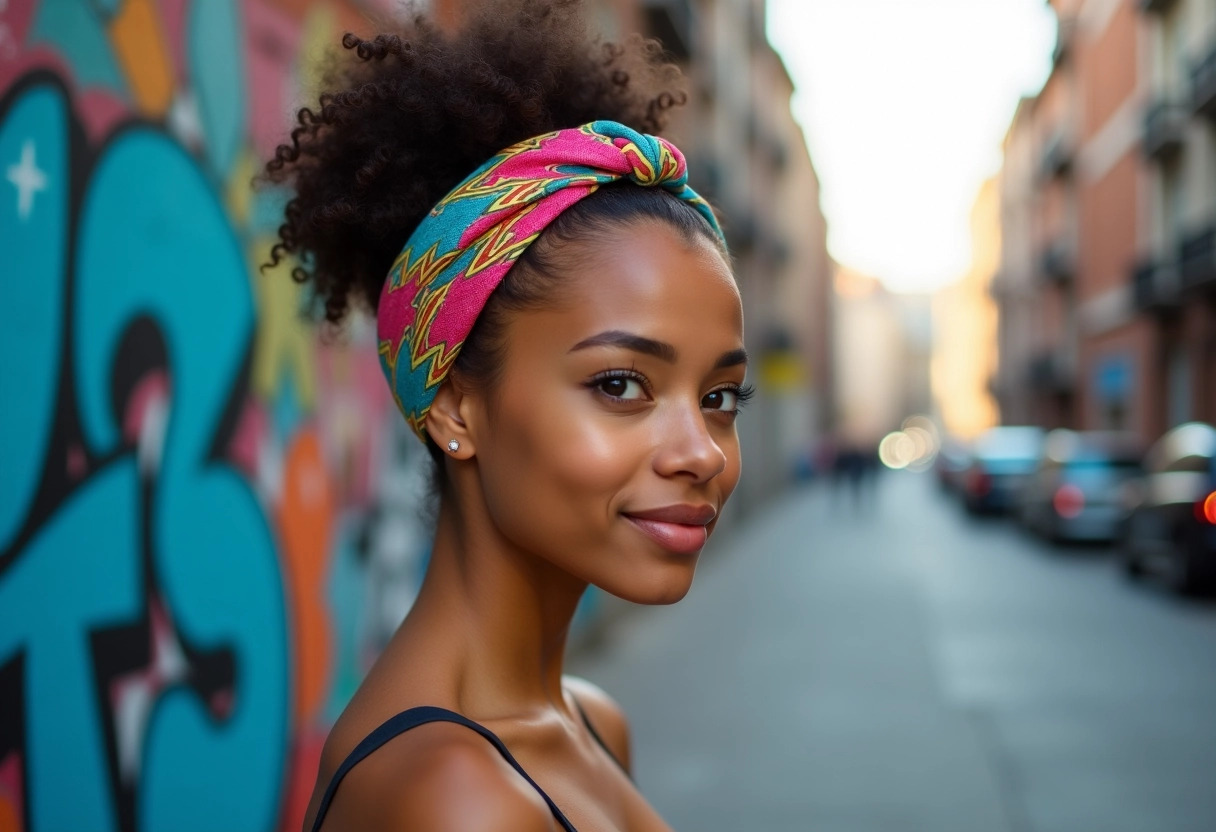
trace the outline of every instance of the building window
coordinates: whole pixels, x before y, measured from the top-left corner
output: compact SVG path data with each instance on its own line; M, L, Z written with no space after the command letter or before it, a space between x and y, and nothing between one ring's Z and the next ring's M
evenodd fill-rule
M1167 96L1174 97L1182 95L1186 88L1183 80L1189 76L1189 69L1186 62L1187 56L1184 36L1181 4L1170 10L1163 21L1162 38L1162 64L1159 68L1162 72L1162 90Z
M1162 235L1166 251L1172 251L1177 244L1181 233L1184 214L1184 179L1182 175L1180 160L1176 158L1168 161L1161 169L1162 203Z
M1132 370L1129 360L1123 356L1112 356L1100 360L1095 369L1094 388L1099 409L1099 424L1102 429L1113 430L1124 430L1129 428L1128 404L1132 388Z
M1192 378L1190 357L1184 346L1176 345L1171 348L1167 363L1167 418L1169 428L1193 419L1192 404Z

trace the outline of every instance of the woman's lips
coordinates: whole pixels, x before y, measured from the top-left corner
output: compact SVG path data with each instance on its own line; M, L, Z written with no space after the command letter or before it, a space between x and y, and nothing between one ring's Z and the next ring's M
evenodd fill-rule
M716 510L711 506L691 506L681 505L623 515L645 534L665 549L680 554L695 554L705 545L708 535L708 525L716 516Z
M707 527L702 525L690 525L652 520L626 515L627 519L648 536L664 548L679 554L696 554L705 544L708 536Z

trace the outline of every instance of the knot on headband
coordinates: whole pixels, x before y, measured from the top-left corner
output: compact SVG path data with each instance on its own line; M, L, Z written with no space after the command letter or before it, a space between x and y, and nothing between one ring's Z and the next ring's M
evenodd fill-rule
M601 121L528 139L500 152L445 196L421 222L390 269L379 300L377 322L380 360L396 402L413 431L425 442L425 418L437 392L453 366L460 349L491 294L523 252L558 215L602 185L626 178L641 186L661 186L695 207L720 237L721 231L708 204L687 185L686 163L678 148L660 137L639 133L617 122Z

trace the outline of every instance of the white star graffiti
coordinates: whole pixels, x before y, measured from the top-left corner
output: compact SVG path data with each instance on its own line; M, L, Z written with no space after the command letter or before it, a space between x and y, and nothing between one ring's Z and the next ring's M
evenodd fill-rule
M27 220L33 208L34 195L38 192L46 189L47 181L45 173L37 167L34 141L27 139L23 144L19 163L8 167L7 172L7 179L16 188L18 196L18 215L22 221Z

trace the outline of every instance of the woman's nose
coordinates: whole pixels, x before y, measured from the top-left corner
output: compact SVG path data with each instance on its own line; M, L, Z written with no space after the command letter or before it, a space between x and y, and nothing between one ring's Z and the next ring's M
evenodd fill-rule
M658 451L653 459L656 473L666 477L690 476L695 482L705 482L720 474L727 466L727 456L710 431L698 402L696 407L673 407L658 424L658 429L662 432L657 441Z

